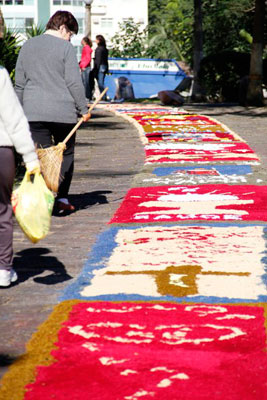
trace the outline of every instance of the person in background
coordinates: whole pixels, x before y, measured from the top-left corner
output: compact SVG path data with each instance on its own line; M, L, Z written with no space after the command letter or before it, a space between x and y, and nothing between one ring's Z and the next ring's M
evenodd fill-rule
M104 83L105 75L107 74L108 70L108 50L106 46L106 42L104 37L101 35L97 35L96 38L97 47L95 51L94 66L92 73L92 76L97 80L100 92L101 93L104 89L105 88Z
M79 64L81 70L81 74L83 83L85 90L85 95L88 100L92 100L92 92L90 88L90 78L91 66L92 46L92 42L88 37L84 37L81 42L82 46L83 46L80 63Z
M13 147L15 147L16 151L22 155L27 169L30 172L40 168L39 163L29 128L28 122L14 90L7 70L0 66L0 161L1 165L0 172L0 286L7 287L18 279L17 275L12 267L13 251L13 226L11 198L15 173L15 161Z
M78 33L78 23L72 14L67 11L57 11L49 20L44 34L32 38L25 42L20 51L15 70L15 90L29 122L32 138L39 148L46 148L63 141L66 136L76 124L78 114L82 115L85 122L90 118L79 67L74 48L70 42L71 36ZM55 205L57 212L74 211L75 207L68 201L68 194L73 174L74 162L75 134L67 143L67 147L63 154L63 159L61 171L61 179Z

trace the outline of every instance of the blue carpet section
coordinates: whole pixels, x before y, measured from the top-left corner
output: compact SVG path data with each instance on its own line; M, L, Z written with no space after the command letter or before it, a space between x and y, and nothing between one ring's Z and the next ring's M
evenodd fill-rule
M251 166L247 165L219 165L201 166L197 165L199 166L172 167L168 168L158 167L153 170L153 174L157 176L165 176L182 171L186 170L187 171L192 171L201 169L202 170L208 170L206 171L216 170L219 174L226 175L247 175L252 173L252 169Z
M116 245L115 241L115 237L117 233L119 228L110 228L99 235L95 244L92 249L91 253L89 253L89 257L84 266L82 271L76 280L66 288L64 292L62 297L60 297L60 301L72 299L85 299L79 295L83 287L89 284L93 276L92 271L95 269L99 269L104 268L105 262L110 256L113 250Z

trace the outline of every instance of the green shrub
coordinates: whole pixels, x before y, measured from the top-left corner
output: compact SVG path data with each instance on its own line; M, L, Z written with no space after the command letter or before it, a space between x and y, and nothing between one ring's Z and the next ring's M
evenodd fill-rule
M0 65L4 66L8 71L10 75L12 80L14 80L15 68L20 48L21 41L18 38L15 32L10 32L5 26L4 30L4 34L2 39L0 39Z

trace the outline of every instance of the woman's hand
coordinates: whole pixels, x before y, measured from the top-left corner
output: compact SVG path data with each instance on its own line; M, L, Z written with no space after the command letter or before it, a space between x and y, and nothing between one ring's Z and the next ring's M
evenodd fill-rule
M40 173L40 163L38 159L30 162L27 162L25 166L26 166L27 172L31 173L29 174Z
M83 121L83 122L87 122L91 117L91 113L89 113L82 115Z

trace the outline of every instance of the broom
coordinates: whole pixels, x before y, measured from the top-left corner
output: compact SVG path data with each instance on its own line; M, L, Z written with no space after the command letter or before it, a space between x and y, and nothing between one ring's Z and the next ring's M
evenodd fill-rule
M77 130L83 122L83 118L80 118L78 122L66 137L63 142L58 143L56 146L52 146L48 148L42 149L44 148L37 149L37 154L40 162L40 166L42 174L46 183L47 187L54 192L57 193L59 184L60 176L61 166L63 159L63 153L66 148L66 143ZM88 113L90 113L97 104L107 92L108 88L105 88L104 90L89 108Z

